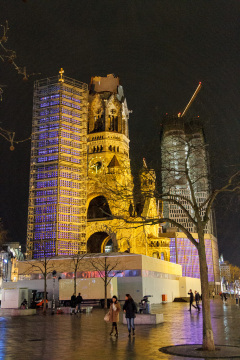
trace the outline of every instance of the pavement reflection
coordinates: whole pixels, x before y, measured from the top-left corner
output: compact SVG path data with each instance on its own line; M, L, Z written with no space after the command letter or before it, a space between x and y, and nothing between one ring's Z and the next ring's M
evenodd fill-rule
M27 317L0 318L0 360L16 359L53 360L57 359L86 360L96 359L103 360L113 359L122 360L166 359L179 360L184 358L160 353L158 348L169 345L202 343L202 314L196 311L188 312L189 305L185 303L170 303L153 307L153 313L163 313L165 322L155 326L145 325L136 326L136 337L128 338L127 327L119 323L119 338L109 336L110 326L103 321L105 310L95 308L92 314L79 314L74 316L64 315L53 315L42 316L41 313L35 316ZM236 330L239 328L240 310L232 301L225 305L219 300L213 300L211 304L212 322L216 344L240 345L240 332Z

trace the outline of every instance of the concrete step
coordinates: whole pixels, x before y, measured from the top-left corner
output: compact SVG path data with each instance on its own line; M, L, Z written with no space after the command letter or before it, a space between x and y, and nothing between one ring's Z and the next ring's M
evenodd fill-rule
M24 316L35 315L36 313L36 309L0 309L0 316Z
M156 324L163 323L164 321L164 319L163 314L136 314L136 318L134 320L134 324L138 325L147 324ZM125 314L123 314L123 324L127 324L127 321L125 317Z

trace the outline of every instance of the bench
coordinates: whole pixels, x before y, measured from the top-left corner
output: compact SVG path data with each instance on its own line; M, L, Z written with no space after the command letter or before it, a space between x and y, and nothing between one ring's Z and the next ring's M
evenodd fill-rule
M82 307L86 305L87 306L100 306L101 304L101 300L95 299L85 299L87 300L83 300L81 304L82 306Z
M58 308L57 309L57 313L60 314L70 314L74 313L75 309L76 308L66 307L60 307ZM84 313L88 313L92 312L93 308L92 306L81 306L81 312Z
M105 300L93 299L83 299L82 304L81 302L81 306L100 306L98 307L102 306L102 301L104 301ZM60 300L59 303L60 307L70 307L71 303L71 301L69 300Z
M152 324L154 325L155 324L163 323L164 321L164 319L163 314L136 314L136 318L134 319L134 323L135 325ZM123 324L127 324L127 321L125 317L125 314L123 314Z

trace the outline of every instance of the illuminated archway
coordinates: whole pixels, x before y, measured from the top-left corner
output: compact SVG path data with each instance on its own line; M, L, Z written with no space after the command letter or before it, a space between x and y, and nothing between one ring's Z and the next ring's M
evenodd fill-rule
M105 197L101 195L96 197L91 200L88 207L87 218L89 220L96 219L111 218L111 213L109 205Z
M113 242L110 236L105 232L96 232L90 236L87 242L87 252L90 253L96 253L111 252L113 249Z

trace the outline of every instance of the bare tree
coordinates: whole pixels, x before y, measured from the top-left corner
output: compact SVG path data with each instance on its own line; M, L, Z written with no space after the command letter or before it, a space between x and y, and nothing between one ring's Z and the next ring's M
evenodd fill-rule
M23 76L23 81L27 81L28 80L30 76L38 75L40 73L36 73L28 74L25 66L22 67L16 64L16 52L13 50L8 48L6 44L7 44L8 39L9 29L8 21L6 19L5 24L0 24L0 30L1 28L0 37L0 60L5 63L7 63L12 66L17 73ZM31 139L31 137L21 140L15 140L15 132L13 131L7 130L0 127L0 136L1 136L6 140L10 142L10 149L12 152L15 148L14 147L14 143L17 144ZM4 85L0 85L0 101L2 101L2 99L3 89Z
M162 150L162 188L152 188L151 181L156 181L152 175L152 170L149 169L149 175L146 179L148 181L142 194L145 201L154 197L158 201L162 202L165 207L172 205L181 213L181 217L186 219L185 223L179 218L177 219L170 216L163 211L163 218L158 215L153 217L144 215L142 211L131 211L131 215L126 209L126 205L132 201L132 195L126 185L122 186L121 181L116 173L115 181L108 181L109 177L105 174L99 178L99 187L103 187L110 200L114 201L118 211L111 211L112 218L123 220L127 223L136 227L144 225L169 224L183 232L197 249L199 258L201 286L202 290L203 316L203 349L208 350L214 350L215 348L211 320L209 296L208 271L204 235L207 232L212 233L211 225L212 211L214 202L218 195L224 193L240 192L240 171L235 171L221 187L213 189L210 183L208 167L207 150L207 146L203 140L203 136L196 134L196 129L186 134L176 133L167 138L167 142ZM123 168L118 171L124 174ZM194 232L198 235L196 237L192 236ZM119 204L123 204L122 210Z
M76 289L77 273L79 270L84 259L88 254L86 253L82 254L78 253L80 254L73 254L71 257L71 265L70 265L73 270L74 274L74 295L76 295Z
M117 272L115 271L114 271L119 263L118 259L113 261L115 262L110 262L109 259L110 256L106 254L95 254L90 261L90 262L93 267L98 273L101 279L103 280L104 284L104 308L107 309L107 288L112 279L116 276Z
M38 248L36 252L38 255L37 259L30 261L32 260L25 260L28 266L28 268L24 271L24 275L29 275L34 273L38 271L43 275L44 285L44 292L43 309L43 313L46 314L47 302L47 281L48 275L53 273L54 269L54 265L52 261L53 256L49 256L49 252L47 249L46 245L46 241L42 240L37 244ZM33 252L34 255L34 249L32 252Z
M7 62L9 64L14 67L18 74L23 75L23 80L26 81L28 80L30 76L36 75L40 74L31 73L33 74L28 74L26 68L26 66L20 67L22 66L17 65L16 60L16 56L17 58L16 52L13 50L8 48L6 44L8 40L8 34L10 29L8 23L7 19L4 25L1 24L0 27L2 28L2 32L0 38L0 58L3 62Z

